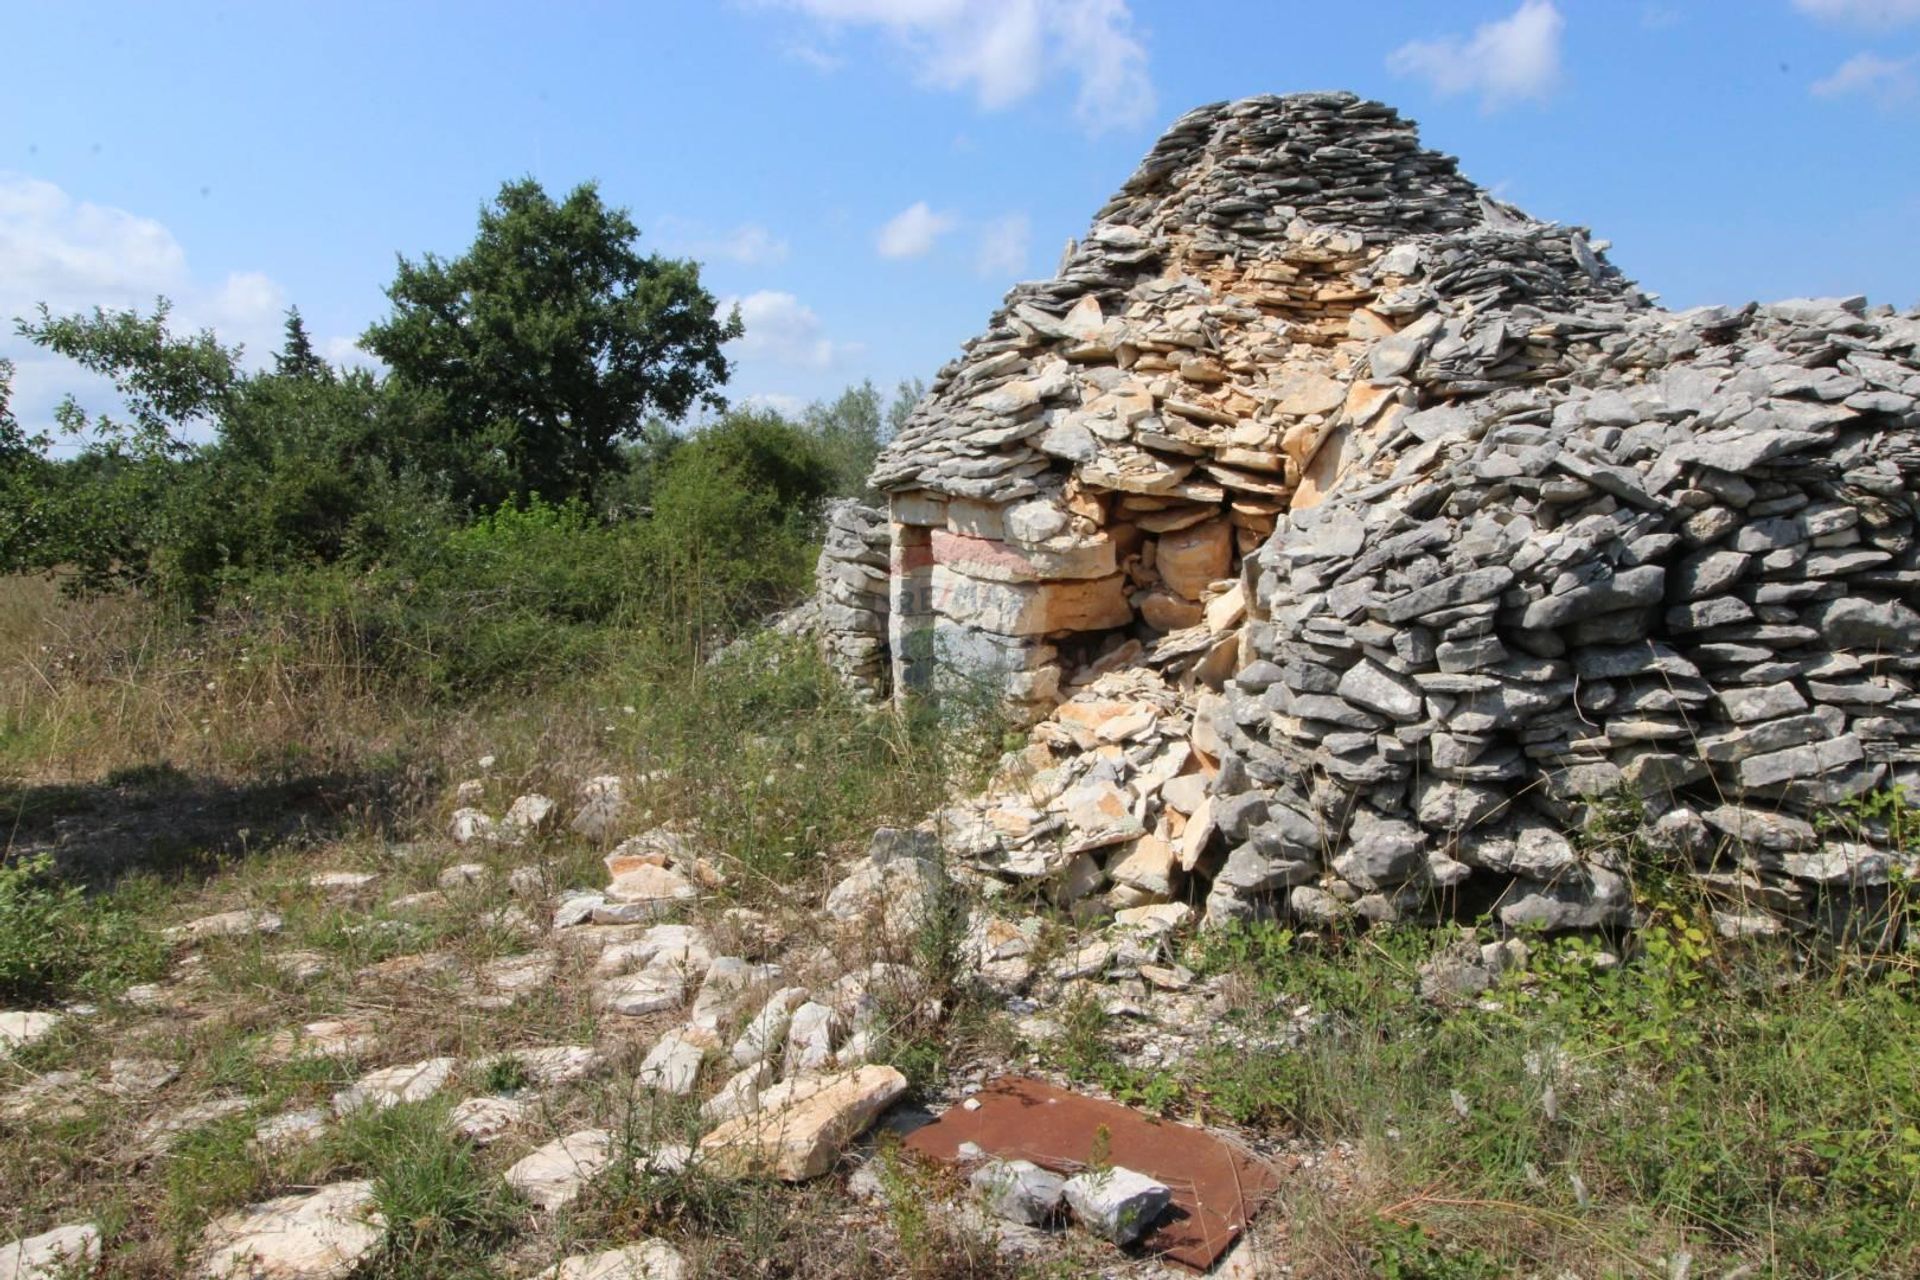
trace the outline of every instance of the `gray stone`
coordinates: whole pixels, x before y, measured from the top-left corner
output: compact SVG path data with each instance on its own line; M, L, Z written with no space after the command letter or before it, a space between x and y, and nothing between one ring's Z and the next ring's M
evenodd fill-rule
M1897 653L1911 653L1920 647L1920 612L1895 601L1872 601L1855 596L1814 605L1805 612L1806 621L1837 647L1850 647Z
M1611 927L1623 923L1632 910L1631 892L1625 880L1612 872L1592 866L1584 876L1570 875L1547 884L1518 880L1496 911L1502 923L1511 929L1550 932Z
M1121 1246L1132 1243L1147 1231L1172 1203L1171 1189L1146 1175L1116 1166L1077 1175L1063 1184L1064 1195L1079 1222L1090 1230Z
M1424 839L1416 826L1399 820L1379 816L1364 808L1355 815L1349 831L1349 842L1333 861L1333 870L1343 879L1364 889L1382 888L1403 882L1424 867Z
M1742 724L1791 716L1806 709L1808 705L1805 698L1796 687L1789 683L1779 683L1772 686L1722 689L1717 696L1722 709L1730 719Z
M1064 1199L1066 1179L1025 1160L992 1160L975 1169L968 1179L988 1211L1005 1220L1036 1227L1045 1225L1059 1213Z
M1420 718L1424 702L1418 686L1368 659L1362 659L1343 675L1338 686L1339 696L1368 709L1400 721L1409 722Z
M1740 760L1735 767L1735 776L1742 786L1750 788L1770 787L1798 779L1809 778L1859 762L1865 757L1859 737L1849 733L1833 739L1808 744Z

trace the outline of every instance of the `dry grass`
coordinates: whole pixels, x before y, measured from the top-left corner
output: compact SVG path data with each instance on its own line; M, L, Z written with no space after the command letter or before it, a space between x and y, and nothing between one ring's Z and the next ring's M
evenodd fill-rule
M252 907L282 916L281 933L174 945L157 992L107 999L47 1042L0 1062L0 1108L51 1080L50 1104L0 1118L0 1241L76 1220L97 1220L108 1234L107 1276L174 1276L204 1223L230 1207L343 1177L374 1176L419 1209L373 1272L386 1277L525 1275L570 1252L623 1243L642 1224L684 1249L699 1275L1012 1275L977 1239L848 1203L840 1186L747 1189L615 1179L576 1211L548 1219L505 1195L498 1174L541 1141L586 1127L610 1127L643 1146L688 1133L692 1103L656 1096L634 1079L645 1051L678 1017L603 1017L590 996L596 951L577 929L549 936L544 899L524 903L533 928L484 920L511 901L507 876L532 868L544 892L602 883L601 847L564 832L519 846L453 847L442 838L456 780L475 777L493 814L527 790L569 799L584 778L609 771L635 780L630 830L665 822L696 831L731 883L696 910L721 944L759 960L772 944L722 916L732 906L760 908L797 978L836 974L855 958L910 958L917 939L866 938L850 949L812 910L861 834L889 818L910 818L943 792L952 762L901 724L818 699L806 676L632 667L590 673L545 697L457 708L397 698L366 676L366 664L298 638L208 628L191 638L132 600L69 601L43 581L0 580L0 791L11 854L51 847L158 928L217 911ZM273 1114L328 1106L333 1093L369 1069L446 1055L469 1062L505 1048L593 1043L607 1062L589 1082L544 1091L531 1124L475 1152L446 1135L445 1107L491 1086L469 1067L443 1100L397 1111L390 1125L343 1126L314 1146L270 1153L251 1141L255 1124ZM508 1007L477 1007L468 998L488 961L552 949L555 977ZM291 1057L269 1050L277 1032L340 1017L370 1022L373 1040L344 1057ZM242 1097L250 1109L191 1128L166 1153L153 1150L146 1127L196 1106ZM177 1063L179 1075L148 1094L106 1088L126 1058ZM343 898L309 885L315 871L374 872L374 884ZM894 1033L922 1053L936 1023L904 1009ZM454 861L482 863L488 874L472 886L439 887L439 872ZM299 981L279 961L290 951L318 954L326 971ZM389 903L432 890L443 898L405 911Z

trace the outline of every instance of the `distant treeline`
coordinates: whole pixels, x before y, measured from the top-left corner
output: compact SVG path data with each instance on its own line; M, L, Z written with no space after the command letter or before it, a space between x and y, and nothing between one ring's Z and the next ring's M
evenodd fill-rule
M0 361L0 572L49 572L75 593L134 590L189 619L267 608L386 637L394 654L430 655L420 673L446 689L526 680L566 655L547 633L571 627L648 627L705 645L805 590L821 500L860 491L875 455L920 393L905 383L889 401L868 382L794 416L727 407L721 393L731 371L722 346L743 333L738 315L722 315L693 262L639 254L635 224L584 184L558 203L528 179L507 184L482 212L475 242L458 258L402 259L387 291L392 311L360 338L387 371L336 368L318 355L297 310L287 313L284 345L268 369L252 373L209 331L183 336L168 329L169 307L20 319L18 333L112 382L125 409L93 415L69 397L55 415L79 453L59 460L7 410L11 367ZM705 424L689 431L672 426L697 413Z

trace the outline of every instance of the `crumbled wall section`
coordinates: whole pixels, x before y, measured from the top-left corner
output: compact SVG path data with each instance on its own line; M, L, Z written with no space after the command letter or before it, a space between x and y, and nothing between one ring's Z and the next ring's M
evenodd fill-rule
M983 684L1029 721L1064 716L1130 669L1175 703L1113 716L1193 725L1174 772L1132 759L1133 737L1073 744L1081 756L1034 765L1053 781L1096 767L1145 842L1182 827L1179 873L1143 886L1113 872L1137 851L1106 840L1100 869L1043 844L1046 831L1076 832L1074 806L1048 791L1015 842L991 802L962 829L982 866L1024 879L1098 870L1124 887L1125 906L1184 896L1220 919L1266 912L1387 919L1440 906L1526 928L1612 927L1630 918L1629 870L1568 841L1594 796L1628 791L1726 899L1727 932L1857 920L1906 855L1817 829L1822 815L1883 783L1920 781L1920 569L1913 506L1920 466L1920 316L1845 298L1671 313L1655 307L1580 229L1541 223L1484 195L1389 108L1340 93L1210 105L1178 120L1049 281L1021 284L917 407L872 478L889 499L895 690ZM1189 822L1163 822L1172 777ZM1197 786L1213 801L1196 823Z
M1547 376L1526 343L1512 344L1489 310L1525 301L1547 309L1589 302L1622 316L1646 303L1576 230L1539 225L1487 198L1389 108L1344 94L1309 94L1207 106L1178 120L1050 280L1020 284L961 359L945 367L877 466L872 482L890 497L897 534L895 557L915 579L917 657L895 653L899 689L991 683L1013 715L1036 720L1056 705L1067 677L1112 633L1123 632L1149 649L1235 607L1215 603L1232 591L1242 558L1263 544L1300 493L1323 493L1401 395L1358 378L1371 347L1385 339L1432 344L1428 378L1481 376L1485 350L1512 355L1495 377ZM1412 320L1439 307L1445 314L1407 335ZM1196 667L1211 656L1182 640Z

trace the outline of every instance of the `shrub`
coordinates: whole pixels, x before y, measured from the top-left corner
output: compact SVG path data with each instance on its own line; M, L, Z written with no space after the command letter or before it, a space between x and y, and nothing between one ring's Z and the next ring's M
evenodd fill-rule
M111 899L91 896L82 888L60 882L53 870L49 854L0 865L0 1004L47 1003L81 989L101 993L155 971L164 955L158 939Z

